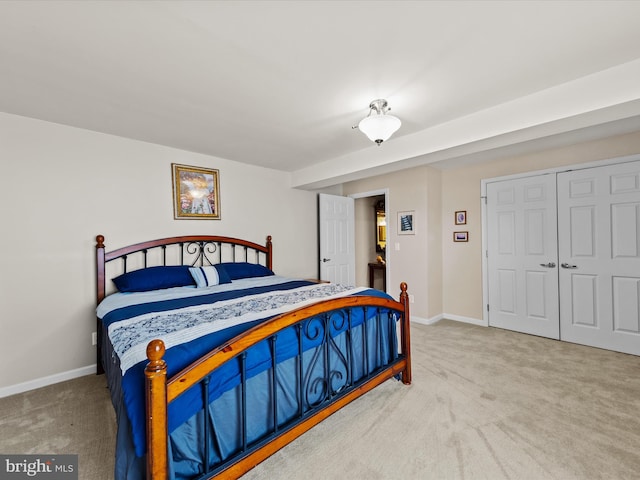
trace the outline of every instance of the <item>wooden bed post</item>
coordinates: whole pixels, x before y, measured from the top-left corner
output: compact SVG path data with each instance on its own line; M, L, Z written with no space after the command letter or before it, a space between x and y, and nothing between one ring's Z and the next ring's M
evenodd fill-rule
M268 234L267 238L267 242L266 244L267 252L266 265L269 269L273 270L272 259L272 236Z
M97 277L97 298L98 304L105 296L105 274L103 266L105 262L105 254L104 235L96 235L96 255Z
M160 340L152 340L147 347L147 355L149 362L145 369L147 425L147 480L166 480L168 476L168 438L167 415L167 390L166 386L167 368L166 362L162 358L165 352L165 344Z
M105 254L104 235L96 235L96 246L97 292L97 305L105 298ZM104 368L102 364L102 356L101 352L102 348L102 333L101 322L96 317L96 333L97 337L96 352L96 361L97 367L95 373L99 375L104 373Z
M401 290L400 299L400 303L402 303L404 310L403 320L401 328L402 332L401 339L401 344L402 352L405 356L406 366L402 373L402 382L407 385L411 383L412 379L411 366L411 356L410 333L410 319L409 296L407 292L407 283L403 281L400 285Z

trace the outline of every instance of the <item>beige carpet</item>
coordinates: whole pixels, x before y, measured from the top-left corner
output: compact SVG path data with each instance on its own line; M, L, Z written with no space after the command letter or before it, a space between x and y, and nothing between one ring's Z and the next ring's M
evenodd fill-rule
M91 375L24 393L0 399L0 454L78 454L79 479L108 480L113 478L114 453L115 449L115 416L104 376Z
M640 479L640 358L491 328L442 321L432 326L413 325L412 333L414 382L410 387L391 380L345 408L249 472L242 480L317 479L572 479ZM0 453L79 453L80 479L111 479L114 434L113 416L103 378L91 376L0 400Z

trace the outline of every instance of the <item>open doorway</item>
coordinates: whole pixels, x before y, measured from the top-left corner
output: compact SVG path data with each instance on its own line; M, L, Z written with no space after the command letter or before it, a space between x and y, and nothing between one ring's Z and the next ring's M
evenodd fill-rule
M387 287L386 283L389 273L387 250L388 215L387 208L388 203L386 190L351 195L355 200L355 251L356 285L370 287L385 291Z

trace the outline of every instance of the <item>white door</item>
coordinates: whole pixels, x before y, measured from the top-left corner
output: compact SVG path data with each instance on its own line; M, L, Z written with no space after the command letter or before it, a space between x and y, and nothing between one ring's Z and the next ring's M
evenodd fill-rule
M320 252L319 265L320 279L347 285L355 285L355 225L354 202L353 198L323 194L319 194L319 222Z
M567 341L640 355L640 162L627 163L567 172L558 174L558 208L560 279L561 338Z
M559 333L556 198L556 186L555 173L524 178L487 183L487 254L489 299L488 316L490 325L520 332L558 339Z

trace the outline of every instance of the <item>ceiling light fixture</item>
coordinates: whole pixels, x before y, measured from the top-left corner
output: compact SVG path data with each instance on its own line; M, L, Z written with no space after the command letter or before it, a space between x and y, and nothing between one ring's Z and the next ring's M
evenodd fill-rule
M382 99L378 99L371 102L369 106L370 110L368 116L361 120L358 125L352 128L357 128L365 134L368 138L379 146L383 142L389 139L401 126L401 122L396 116L386 114L390 109L386 100Z

